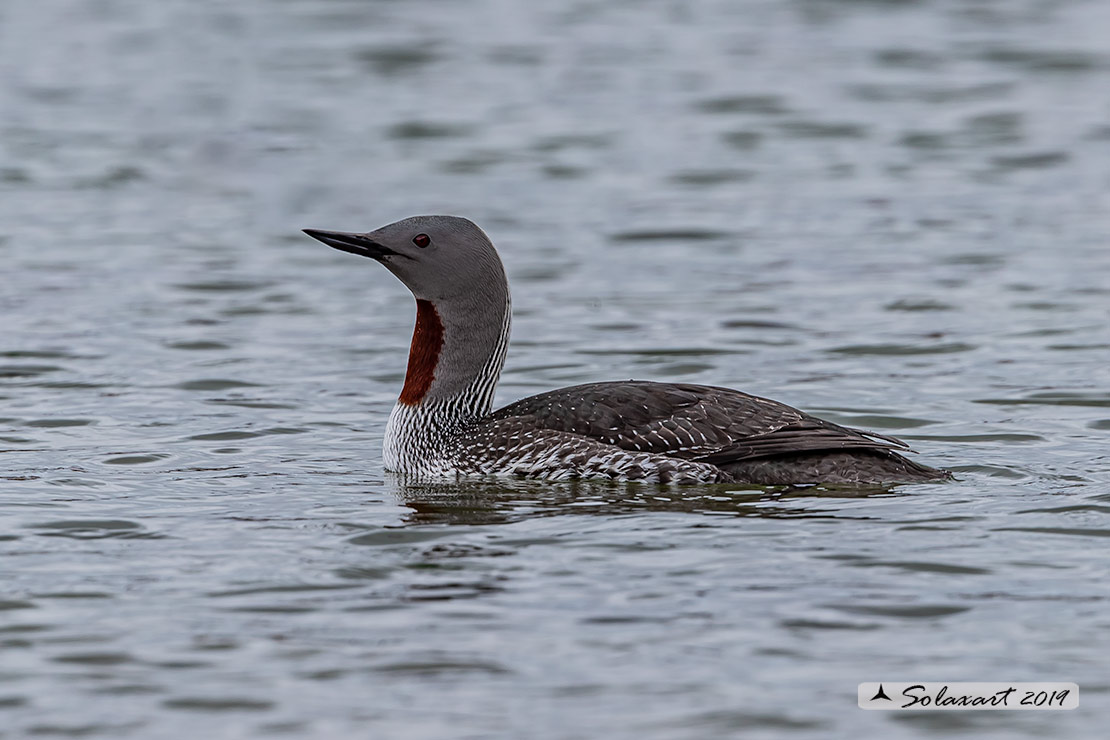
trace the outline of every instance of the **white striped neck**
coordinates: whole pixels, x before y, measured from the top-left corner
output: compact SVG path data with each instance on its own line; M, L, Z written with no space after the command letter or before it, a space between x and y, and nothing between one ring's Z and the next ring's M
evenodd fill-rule
M404 386L387 424L384 445L384 460L387 469L402 472L428 472L427 465L441 456L448 440L462 428L490 413L495 389L505 361L511 325L511 301L505 284L502 289L448 301L417 300L417 313Z

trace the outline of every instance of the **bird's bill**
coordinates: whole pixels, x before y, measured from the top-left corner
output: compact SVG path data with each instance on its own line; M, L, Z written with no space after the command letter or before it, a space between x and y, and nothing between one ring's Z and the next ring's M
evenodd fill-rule
M388 255L398 254L396 252L370 239L367 235L354 233L308 229L304 229L303 232L327 245L339 250L362 256L371 258L376 260Z

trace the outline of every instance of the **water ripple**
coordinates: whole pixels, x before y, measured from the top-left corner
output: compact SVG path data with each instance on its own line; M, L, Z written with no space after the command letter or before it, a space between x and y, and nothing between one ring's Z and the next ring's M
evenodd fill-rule
M442 3L279 2L266 5L164 1L127 13L127 3L82 3L73 19L47 3L7 3L3 13L0 192L0 396L3 730L12 737L593 737L650 740L680 736L846 737L999 734L1015 738L1100 737L1107 587L1100 543L1110 529L1106 360L1110 164L1107 3L999 2ZM473 217L497 243L514 288L515 327L498 404L555 386L630 376L725 385L789 402L837 422L906 435L926 462L956 470L952 483L865 488L623 485L599 482L401 481L381 469L381 435L404 374L413 300L385 269L308 242L302 226L365 230L422 211ZM877 718L851 705L853 683L878 666L889 675L1041 676L1048 665L1094 694L1085 711L1024 718L933 712Z

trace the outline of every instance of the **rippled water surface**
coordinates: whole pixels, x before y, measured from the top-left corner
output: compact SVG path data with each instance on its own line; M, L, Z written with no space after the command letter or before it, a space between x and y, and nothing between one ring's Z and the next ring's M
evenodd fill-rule
M1107 545L1110 534L1110 55L1108 2L945 0L910 2L355 2L344 0L220 3L72 0L3 4L0 26L0 736L539 738L882 737L1102 737L1110 714ZM426 211L469 215L499 244L514 288L515 328L499 402L573 382L633 377L730 385L911 441L923 460L954 469L960 481L877 492L506 483L403 486L381 470L381 434L403 373L414 308L405 289L376 264L330 250L298 233L301 227L362 230ZM855 708L856 683L879 680L1077 681L1082 705L1075 712L880 713Z

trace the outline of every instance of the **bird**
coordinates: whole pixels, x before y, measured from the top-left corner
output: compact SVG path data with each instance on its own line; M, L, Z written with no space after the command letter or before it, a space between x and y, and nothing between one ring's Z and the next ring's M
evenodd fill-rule
M416 301L416 317L404 383L385 429L382 454L385 470L408 478L433 479L502 476L560 481L595 478L663 484L741 483L762 486L813 484L862 485L938 481L952 477L949 472L917 463L898 453L908 446L896 438L834 424L773 400L722 387L637 380L584 383L531 396L493 411L494 392L505 362L511 326L510 290L503 264L489 236L473 222L460 216L426 215L406 218L366 233L303 229L305 234L333 248L378 261L411 291Z

